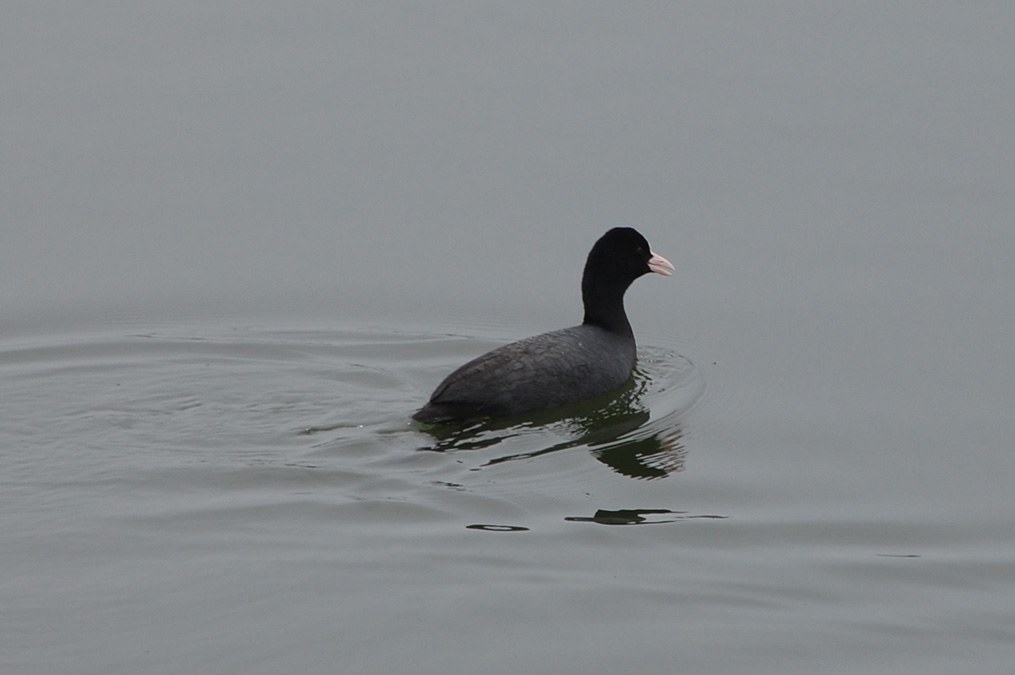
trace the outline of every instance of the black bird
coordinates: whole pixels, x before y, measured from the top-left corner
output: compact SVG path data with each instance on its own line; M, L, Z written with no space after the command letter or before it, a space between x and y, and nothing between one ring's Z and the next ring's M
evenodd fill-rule
M586 261L581 285L585 316L581 325L545 333L505 345L480 356L454 371L435 389L428 403L411 417L419 422L435 423L474 418L507 416L555 407L587 399L617 389L629 379L636 363L636 343L623 304L624 293L634 280L650 271L669 277L674 269L668 260L652 252L646 239L633 228L613 228L595 243Z

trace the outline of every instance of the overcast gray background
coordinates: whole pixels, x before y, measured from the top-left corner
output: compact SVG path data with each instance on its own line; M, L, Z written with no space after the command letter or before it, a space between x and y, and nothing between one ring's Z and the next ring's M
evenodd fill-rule
M600 3L170 3L7 3L2 11L1 310L123 303L150 306L180 298L209 300L321 294L356 300L369 291L378 302L393 294L435 307L453 297L488 302L500 291L559 308L574 300L575 277L591 240L610 225L638 226L682 271L678 280L698 297L720 287L763 303L828 275L848 275L861 285L917 285L932 275L960 284L967 270L1006 276L1011 253L1012 131L1012 10L1007 3Z

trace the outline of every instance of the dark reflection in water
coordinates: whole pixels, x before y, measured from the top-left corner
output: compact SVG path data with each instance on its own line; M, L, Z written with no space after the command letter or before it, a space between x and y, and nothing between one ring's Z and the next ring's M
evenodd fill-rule
M609 525L639 525L672 523L680 521L696 519L706 519L721 520L727 517L719 515L690 515L685 511L675 511L667 509L628 509L610 510L598 509L592 517L573 516L563 518L568 522L591 523ZM515 532L530 531L527 527L515 525L473 524L466 526L466 529L480 530L492 532Z
M420 426L437 441L433 445L422 447L421 451L443 452L486 449L541 428L563 430L572 438L539 449L502 455L489 460L479 468L517 460L525 460L576 447L586 447L593 456L620 474L639 479L658 479L683 470L686 450L682 442L683 431L674 413L651 421L651 413L642 403L646 380L634 377L620 392L556 409L512 418L486 419L470 422Z
M683 511L674 511L666 509L631 509L607 510L599 509L592 517L566 517L565 520L571 522L586 522L610 525L628 525L649 524L670 523L682 520L699 519L725 519L725 516L715 515L689 515Z
M675 425L666 432L640 439L626 440L622 439L601 448L594 447L590 448L593 456L619 473L635 478L648 479L658 479L683 470L686 450L681 441L682 431L679 426Z

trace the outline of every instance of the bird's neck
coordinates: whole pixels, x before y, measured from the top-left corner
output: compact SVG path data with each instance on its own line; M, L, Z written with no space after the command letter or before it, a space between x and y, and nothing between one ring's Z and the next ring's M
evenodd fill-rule
M586 276L582 283L582 293L584 308L583 325L595 325L616 334L633 337L633 332L625 311L623 299L627 287L608 286Z

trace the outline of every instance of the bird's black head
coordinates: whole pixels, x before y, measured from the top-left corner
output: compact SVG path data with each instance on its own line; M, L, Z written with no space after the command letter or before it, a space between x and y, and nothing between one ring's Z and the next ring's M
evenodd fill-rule
M596 324L618 333L631 333L623 305L623 295L633 281L646 273L653 272L668 276L673 272L673 266L666 259L653 253L646 239L633 228L619 227L608 231L596 242L588 256L582 280L582 290L585 313L584 323Z
M627 227L617 227L606 232L593 247L586 262L586 275L591 271L598 276L616 283L624 283L624 288L640 276L646 273L653 272L668 276L672 273L673 267L666 259L653 253L646 239L637 230Z

